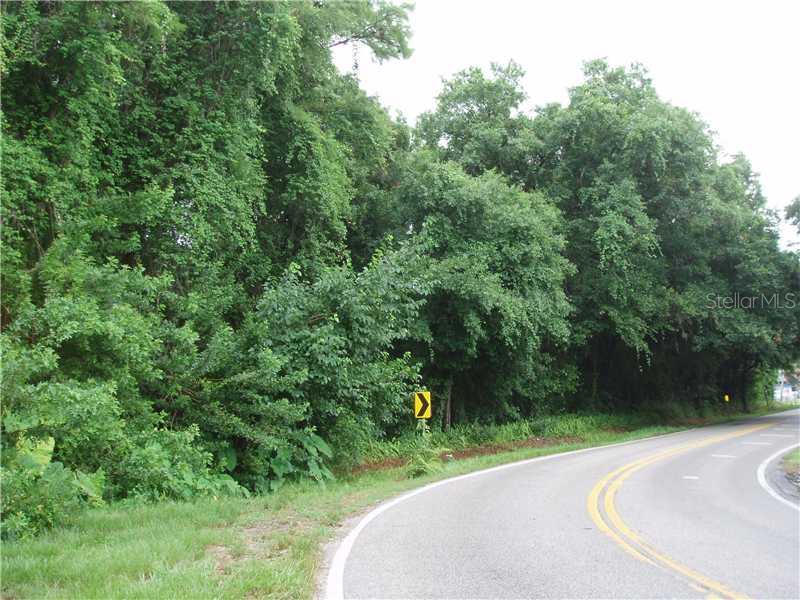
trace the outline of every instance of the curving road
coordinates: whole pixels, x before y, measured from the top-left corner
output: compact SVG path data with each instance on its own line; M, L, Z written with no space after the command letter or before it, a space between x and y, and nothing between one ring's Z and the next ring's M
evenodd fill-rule
M668 598L800 598L800 510L796 497L786 496L776 469L782 451L800 443L800 411L794 410L775 415L611 446L529 460L439 482L384 503L358 522L335 548L324 592L328 598Z

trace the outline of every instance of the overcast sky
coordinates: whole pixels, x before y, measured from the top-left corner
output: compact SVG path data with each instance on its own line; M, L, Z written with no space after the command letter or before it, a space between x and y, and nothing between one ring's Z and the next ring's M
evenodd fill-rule
M513 0L418 0L411 16L413 57L376 64L365 48L358 51L358 75L365 90L391 109L403 113L412 124L420 113L432 109L443 79L469 66L516 60L528 71L525 81L529 108L555 101L566 103L568 88L581 82L583 61L603 57L614 65L640 62L646 66L662 99L697 112L717 133L717 142L726 153L744 152L758 172L771 207L781 209L800 193L800 36L800 2L795 0L755 1L672 0L668 2L641 1ZM336 62L343 71L353 70L353 49L347 47L336 53ZM795 232L788 225L782 228L783 244L800 242Z

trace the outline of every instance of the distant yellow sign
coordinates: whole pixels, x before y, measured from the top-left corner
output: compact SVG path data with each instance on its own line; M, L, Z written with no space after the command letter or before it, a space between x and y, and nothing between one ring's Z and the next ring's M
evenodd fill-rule
M728 394L724 394L724 400L725 402L729 402L730 400L730 398Z
M428 391L420 391L413 394L414 406L414 414L417 419L431 419L431 409L432 405L431 400L431 393Z

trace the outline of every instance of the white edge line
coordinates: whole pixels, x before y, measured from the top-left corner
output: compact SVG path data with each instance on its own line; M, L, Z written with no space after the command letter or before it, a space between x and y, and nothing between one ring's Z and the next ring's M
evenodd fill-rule
M794 444L778 451L766 458L759 466L757 470L757 480L761 487L777 500L794 509L800 511L800 506L796 505L785 498L777 492L767 483L765 472L769 463L783 454L790 451L795 448L800 447L800 444Z
M663 434L632 440L541 456L500 465L445 479L428 484L381 504L366 515L359 522L340 543L334 555L328 572L324 598L328 600L344 600L344 570L347 559L356 540L363 529L373 520L387 510L398 504L415 496L443 485L466 479L532 463L559 458L564 456L600 450L607 448L633 444L650 440L673 436L705 428L701 427Z

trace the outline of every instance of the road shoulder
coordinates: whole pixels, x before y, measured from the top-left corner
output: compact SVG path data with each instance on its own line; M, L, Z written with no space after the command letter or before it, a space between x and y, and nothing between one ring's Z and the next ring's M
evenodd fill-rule
M795 450L797 450L797 445L793 449L788 449L770 461L767 466L765 476L768 485L778 493L782 497L795 506L800 506L800 486L790 479L790 475L784 468L784 458ZM794 477L798 477L795 472Z

